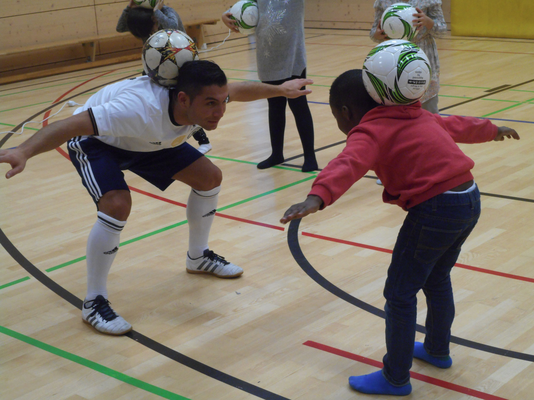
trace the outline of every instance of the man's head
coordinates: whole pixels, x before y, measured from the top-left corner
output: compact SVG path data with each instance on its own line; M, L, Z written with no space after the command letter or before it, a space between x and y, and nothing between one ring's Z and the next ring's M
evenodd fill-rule
M329 100L332 112L337 121L339 129L344 133L347 134L358 124L363 116L369 111L379 105L370 96L364 86L361 68L347 71L339 76L333 83L330 90L330 98Z
M227 80L226 76L220 67L213 62L205 60L187 62L180 68L176 86L173 93L174 113L177 123L196 124L201 126L207 130L212 130L216 128L226 109L226 104L228 100L228 93Z

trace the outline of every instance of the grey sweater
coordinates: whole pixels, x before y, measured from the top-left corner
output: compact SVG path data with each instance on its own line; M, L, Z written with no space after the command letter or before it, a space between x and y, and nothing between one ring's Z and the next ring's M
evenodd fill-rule
M295 76L300 76L306 67L306 56L304 34L304 0L292 0L288 1L278 0L257 0L259 15L259 21L255 31L257 46L257 60L258 76L261 81L273 81L285 79Z
M161 10L156 10L154 13L159 29L176 29L185 32L185 28L181 19L177 12L172 8L167 6L163 6ZM129 31L127 23L128 15L131 7L126 7L123 11L118 21L116 28L117 32L127 32ZM143 42L144 41L149 38L143 38Z

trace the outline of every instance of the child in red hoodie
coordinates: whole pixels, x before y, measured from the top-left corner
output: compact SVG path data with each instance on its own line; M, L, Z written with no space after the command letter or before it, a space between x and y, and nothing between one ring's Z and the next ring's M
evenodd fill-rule
M395 244L384 290L386 319L386 352L383 370L367 375L349 377L349 383L356 391L371 394L406 395L411 394L410 371L413 357L421 359L440 368L448 368L453 364L449 354L451 327L454 317L454 304L450 273L459 256L462 245L477 223L480 213L480 194L470 171L475 163L462 152L456 143L480 143L494 140L501 141L506 137L520 139L516 131L506 127L497 127L488 120L454 116L443 118L422 109L420 102L406 106L379 106L364 89L361 70L350 70L335 79L330 92L330 106L339 128L348 137L345 149L325 167L315 180L306 200L290 207L281 219L281 223L306 216L332 204L369 170L373 170L384 184L383 201L398 205L408 212ZM415 343L416 321L416 295L422 288L427 300L426 336L424 343Z

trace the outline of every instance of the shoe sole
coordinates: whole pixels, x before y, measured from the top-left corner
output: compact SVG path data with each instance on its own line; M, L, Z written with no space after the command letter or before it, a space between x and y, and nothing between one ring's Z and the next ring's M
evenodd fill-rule
M211 275L220 278L225 279L229 279L238 277L242 275L243 273L243 271L239 273L231 275L219 275L212 272L204 271L191 270L186 268L187 273L194 274L202 274Z
M82 318L82 321L90 326L95 330L100 333L108 335L116 336L120 336L124 335L129 332L134 328L132 327L131 327L127 330L121 333L117 333L103 332L97 329L88 321Z

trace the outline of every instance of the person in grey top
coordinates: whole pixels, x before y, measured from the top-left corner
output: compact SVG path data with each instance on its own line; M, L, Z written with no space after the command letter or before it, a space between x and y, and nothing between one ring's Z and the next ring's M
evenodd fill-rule
M154 9L145 8L137 6L132 0L130 0L128 5L123 11L118 21L116 28L117 32L130 32L136 37L140 39L144 42L155 32L163 29L179 30L185 32L183 23L178 13L172 8L164 5L164 0L159 0ZM212 148L211 144L203 128L194 133L193 137L199 144L198 150L204 154L208 153Z
M257 0L259 20L255 30L257 66L259 79L264 83L279 85L286 81L306 77L306 55L304 33L304 0ZM257 165L258 169L265 169L284 162L283 148L286 119L285 112L288 103L294 116L304 152L304 162L301 170L305 172L318 169L314 147L314 130L312 117L305 95L298 99L274 98L268 99L269 109L269 124L272 152L271 156ZM235 20L230 19L231 13L226 10L221 18L225 25L235 32L239 32Z
M145 8L137 6L132 0L130 0L128 5L123 11L118 21L116 28L117 32L130 32L135 36L145 41L149 38L152 33L162 29L168 29L179 30L185 33L185 29L181 19L177 12L172 8L164 5L164 0L159 0L154 9Z
M418 10L415 22L418 30L418 33L413 41L423 50L429 59L432 70L432 75L430 85L421 100L422 108L434 113L438 113L438 101L440 66L435 38L444 36L447 30L447 25L445 21L441 5L441 0L405 0L401 2L410 4ZM400 2L397 0L376 0L374 4L375 14L375 20L370 32L370 36L372 40L379 43L388 39L380 25L382 15L386 8L395 3Z

